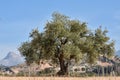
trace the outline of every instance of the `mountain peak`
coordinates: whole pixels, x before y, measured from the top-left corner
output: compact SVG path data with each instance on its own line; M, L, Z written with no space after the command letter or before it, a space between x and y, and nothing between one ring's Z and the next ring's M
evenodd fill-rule
M24 62L24 58L18 54L17 54L13 52L9 52L6 57L1 60L0 63L1 64L7 66L12 66L23 63Z
M15 57L19 57L21 56L13 52L9 52L5 58L3 59L15 58Z
M7 54L10 55L14 55L17 54L11 51Z

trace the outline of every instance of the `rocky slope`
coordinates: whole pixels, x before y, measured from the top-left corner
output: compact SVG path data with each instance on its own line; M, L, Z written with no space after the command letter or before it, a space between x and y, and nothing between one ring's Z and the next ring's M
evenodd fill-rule
M4 65L5 66L14 66L18 64L20 64L24 62L24 58L18 54L17 54L13 52L9 52L6 57L1 60L0 59L0 64Z

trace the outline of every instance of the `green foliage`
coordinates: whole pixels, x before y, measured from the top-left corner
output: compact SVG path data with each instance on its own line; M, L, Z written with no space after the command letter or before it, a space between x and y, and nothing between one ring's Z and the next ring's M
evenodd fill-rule
M51 76L55 75L56 71L55 72L54 68L45 68L47 69L37 72L38 77L39 76Z
M88 55L86 57L86 62L93 63L94 63L100 54L105 55L109 57L113 55L114 51L114 41L110 42L109 37L105 34L109 31L105 30L102 30L101 27L95 30L95 32L91 32L87 27L86 23L85 22L81 22L78 20L72 20L68 17L59 13L53 13L52 18L52 20L46 23L46 25L44 29L44 32L42 33L39 32L38 29L34 29L30 34L31 41L29 42L24 42L19 49L19 50L21 53L25 58L27 63L29 64L34 62L38 62L38 64L41 59L49 59L54 61L55 62L66 62L68 63L70 59L75 59L77 63L78 62L82 59L84 54ZM68 65L64 65L65 66L63 67L67 66ZM59 64L61 64L63 65L62 63Z

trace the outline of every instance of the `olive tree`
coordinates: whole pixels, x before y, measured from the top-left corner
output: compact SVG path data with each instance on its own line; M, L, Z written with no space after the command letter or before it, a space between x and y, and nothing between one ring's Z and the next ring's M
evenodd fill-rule
M32 41L23 43L19 49L19 50L23 56L25 56L26 61L31 63L34 62L39 62L41 59L52 60L60 65L60 70L58 73L59 75L63 75L68 74L68 67L71 60L74 59L76 63L77 61L78 63L81 59L82 60L84 55L87 55L86 62L90 63L91 64L95 62L100 54L105 54L111 56L113 55L114 51L114 42L111 42L110 44L109 40L110 38L106 35L107 31L100 28L96 29L95 32L90 31L88 28L86 23L85 22L81 22L78 20L72 20L67 16L63 15L59 13L53 13L52 16L52 20L48 21L44 29L44 32L40 33L38 30L38 29L33 30L31 34L30 33L31 40Z

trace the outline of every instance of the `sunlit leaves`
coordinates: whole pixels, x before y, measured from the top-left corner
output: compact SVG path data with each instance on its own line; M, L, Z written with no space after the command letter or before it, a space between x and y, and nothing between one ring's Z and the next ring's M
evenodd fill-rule
M31 63L35 61L35 62L39 62L40 59L49 59L55 61L53 62L58 62L54 60L58 60L57 57L58 59L61 53L62 55L63 60L70 60L72 56L78 63L84 56L82 55L87 55L86 62L93 63L98 59L99 55L105 55L109 57L113 55L114 55L114 41L110 42L110 38L107 35L108 30L102 30L102 27L98 28L94 31L89 30L86 23L85 22L81 22L78 20L73 20L69 19L69 17L56 12L52 14L52 20L48 21L44 29L44 32L40 33L38 29L34 29L30 34L31 41L23 43L20 47L19 50L23 56L25 56L26 61L30 62Z

